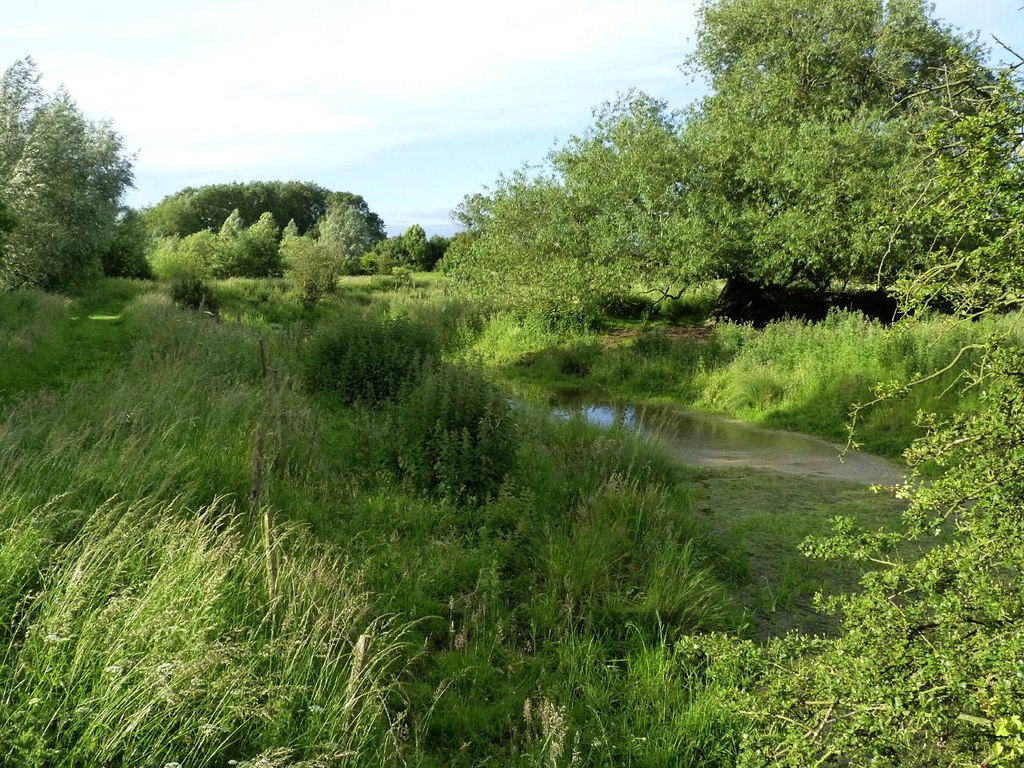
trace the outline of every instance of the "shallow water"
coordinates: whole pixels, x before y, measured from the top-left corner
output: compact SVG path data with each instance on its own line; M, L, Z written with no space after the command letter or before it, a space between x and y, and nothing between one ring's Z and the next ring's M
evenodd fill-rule
M662 445L669 454L684 464L715 467L731 467L740 466L801 476L837 479L866 484L896 485L903 481L904 471L896 464L883 458L851 450L842 455L843 446L823 439L798 433L766 429L716 415L683 411L669 406L643 406L587 402L563 402L552 411L559 418L581 418L590 423L607 428L618 426L633 430L650 437Z

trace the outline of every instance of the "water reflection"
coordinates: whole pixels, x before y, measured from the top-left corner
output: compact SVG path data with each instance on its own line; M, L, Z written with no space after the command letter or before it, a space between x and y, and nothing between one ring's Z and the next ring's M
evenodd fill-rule
M682 411L669 406L646 406L568 400L559 404L553 411L556 417L564 419L578 418L605 428L621 427L637 431L659 442L673 457L686 464L717 467L742 466L804 476L818 476L871 484L893 485L902 482L903 473L900 467L886 459L850 450L841 459L842 446L808 435L761 428L715 415Z

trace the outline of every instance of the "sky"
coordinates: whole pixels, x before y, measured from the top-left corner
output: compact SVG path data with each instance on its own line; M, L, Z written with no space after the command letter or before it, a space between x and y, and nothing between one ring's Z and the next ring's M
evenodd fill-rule
M679 109L699 98L706 88L678 68L694 46L696 0L520 0L498 4L489 0L173 0L0 0L0 71L27 54L34 59L48 91L63 85L89 119L110 119L134 158L135 184L126 201L135 207L150 205L186 186L249 180L301 180L362 195L393 235L418 222L431 234L452 232L450 213L465 195L478 192L525 163L542 163L549 150L590 125L593 108L634 86ZM1024 49L1024 0L936 0L936 15L963 29L994 33L1011 48Z

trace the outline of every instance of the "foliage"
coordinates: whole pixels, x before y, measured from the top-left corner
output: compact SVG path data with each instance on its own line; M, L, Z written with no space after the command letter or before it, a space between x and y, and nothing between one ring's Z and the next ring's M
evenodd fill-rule
M462 206L478 206L482 214L476 218L479 228L469 230L469 236L455 239L446 256L446 270L458 294L504 306L521 313L536 314L554 326L584 326L598 322L604 305L622 284L608 278L614 267L593 260L588 245L587 215L572 205L564 186L555 175L528 176L525 170L499 179L489 198L467 198ZM467 221L474 218L467 209L461 214Z
M397 459L400 475L420 490L457 502L480 502L496 495L508 473L512 471L517 445L516 427L507 395L500 389L487 381L479 367L464 365L442 365L427 369L413 388L402 396L397 406Z
M394 268L404 268L414 271L430 271L444 255L448 246L448 239L438 235L433 236L428 241L423 227L415 223L399 236L379 241L365 253L359 263L361 272L368 274L390 274Z
M404 317L388 317L372 311L346 315L320 332L310 343L305 362L305 381L312 390L329 392L343 403L361 403L376 408L397 397L402 388L419 377L423 365L439 358L440 345L430 328Z
M223 223L218 232L202 230L181 238L174 236L156 238L149 253L149 262L154 275L163 280L175 280L185 278L269 277L283 274L282 255L278 240L278 230L270 213L264 213L252 226L244 227L236 209Z
M210 273L207 255L213 250L216 236L211 232L205 230L185 238L171 237L156 238L153 242L148 257L151 270L156 278L166 281L172 281L188 277L199 278L208 278Z
M746 685L749 695L737 705L754 714L756 727L741 765L805 765L809 761L900 766L1017 765L1021 747L1020 703L1024 698L1024 602L1020 585L1024 566L1020 511L1024 506L1021 416L1024 410L1023 347L1015 336L1003 332L975 345L979 354L967 383L979 391L976 411L948 418L922 417L928 433L905 454L914 473L900 494L910 502L898 529L870 531L839 518L832 537L808 539L803 548L814 556L874 563L879 569L864 576L859 593L835 597L823 604L842 619L840 637L808 654L786 647L785 675L762 673ZM1024 221L1019 203L1024 177L1018 158L1023 91L1014 67L985 89L967 89L977 101L964 110L950 102L950 118L931 133L938 153L936 197L926 202L923 214L938 222L943 234L926 260L927 270L903 281L904 294L918 307L945 297L963 318L1014 311L1011 328L1019 323L1021 284L1017 248ZM895 547L904 541L924 546L920 559L902 559ZM926 465L938 465L945 471L929 484L919 474ZM882 400L914 385L903 382L879 390Z
M443 259L452 240L453 239L442 235L436 234L430 237L427 241L423 265L423 269L432 272Z
M593 264L612 265L622 274L623 285L639 282L661 290L663 295L678 284L679 218L684 191L681 181L685 173L681 144L682 116L670 111L667 104L638 91L629 91L594 111L594 123L582 136L572 136L565 146L552 152L552 166L562 178L573 205L590 214L588 229Z
M123 206L118 214L111 240L102 255L103 274L108 277L140 278L144 279L152 277L153 273L147 256L150 246L150 239L141 213L134 209Z
M39 87L39 76L31 59L23 59L11 66L0 80L0 197L5 198L18 225L9 235L0 261L0 289L21 286L35 286L50 290L66 289L87 283L101 274L102 260L114 237L121 196L132 181L131 161L124 150L121 138L108 123L87 121L70 97L63 89L49 96Z
M937 232L937 242L944 246L927 251L915 265L915 273L906 275L900 285L901 300L909 307L921 310L936 305L963 316L1020 310L1024 270L1018 255L1024 248L1024 176L1020 167L1021 137L1020 123L1024 108L1020 78L1013 71L1002 74L967 113L959 113L955 121L938 123L930 133L930 143L937 155L935 193L920 213ZM971 87L966 78L956 84L962 90Z
M13 213L4 199L0 196L0 259L3 258L4 245L6 236L14 227L16 223Z
M278 242L279 230L270 212L263 213L255 223L248 227L244 227L237 208L225 220L219 231L212 252L205 257L210 264L210 272L213 277L265 277L281 275L281 268Z
M491 194L468 196L456 214L470 235L454 239L444 264L458 289L465 294L494 301L523 312L538 314L557 326L594 324L608 305L638 279L672 287L670 256L675 250L672 216L680 203L678 118L667 111L666 105L638 92L631 92L596 111L594 128L551 154L550 167L532 175L525 170L500 178Z
M924 135L943 110L941 88L959 77L978 87L988 81L978 45L935 20L926 4L914 1L708 0L699 11L698 45L688 64L690 71L709 75L712 93L683 114L640 92L630 91L595 111L593 126L551 153L546 165L501 177L488 193L467 196L455 215L469 234L457 240L445 263L459 292L547 318L554 325L593 325L616 297L639 289L666 300L699 282L727 278L763 285L801 283L823 290L852 281L888 285L901 266L929 244L937 228L905 214L928 188L933 172Z
M286 230L280 249L287 279L299 289L304 305L313 306L326 294L334 291L338 276L336 264L314 238L308 234L300 236Z
M327 261L332 264L336 274L355 274L359 269L360 258L377 243L379 239L357 207L347 204L330 204L325 216L319 221L317 229L317 243Z
M196 277L184 277L174 281L171 285L171 297L175 304L182 308L204 311L216 314L218 307L217 302L209 285L201 279Z
M926 3L876 0L709 0L700 7L697 47L688 65L709 78L712 91L689 115L684 137L686 205L683 228L684 272L693 277L741 277L761 284L805 281L819 287L850 280L884 283L930 237L930 231L898 226L893 213L906 211L925 189L929 173L924 133L951 73L969 71L974 83L986 80L978 45L933 18Z
M294 220L300 234L310 233L332 204L351 206L358 212L375 240L384 238L383 221L370 210L363 197L347 192L333 192L317 184L293 181L286 182L273 181L269 182L240 182L186 188L166 197L159 203L146 211L146 221L153 235L184 237L204 229L217 230L233 211L238 210L243 226L250 226L268 211L279 228Z

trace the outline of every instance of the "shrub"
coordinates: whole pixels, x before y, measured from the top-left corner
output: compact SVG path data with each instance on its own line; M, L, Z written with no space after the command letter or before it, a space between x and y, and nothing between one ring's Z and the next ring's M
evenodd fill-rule
M331 258L329 252L320 246L312 236L286 236L279 247L285 264L285 276L301 293L303 303L307 306L314 306L326 293L334 292L339 274L339 267Z
M305 380L311 390L332 392L344 403L360 402L374 408L394 399L402 387L415 379L426 362L436 360L440 354L439 342L428 327L404 317L393 318L370 313L349 315L314 339L306 357Z
M212 246L210 241L217 237L212 233L205 230L183 239L176 237L166 237L156 240L149 258L152 272L157 279L173 281L188 278L196 278L207 277L209 271L207 263L208 251Z
M184 277L172 283L171 290L172 299L178 307L197 310L205 310L216 314L218 307L217 301L213 295L211 287L198 277Z
M511 406L503 392L484 378L479 367L444 365L425 372L417 385L406 393L397 408L397 461L400 474L419 490L457 502L481 501L495 495L514 462L518 439Z

